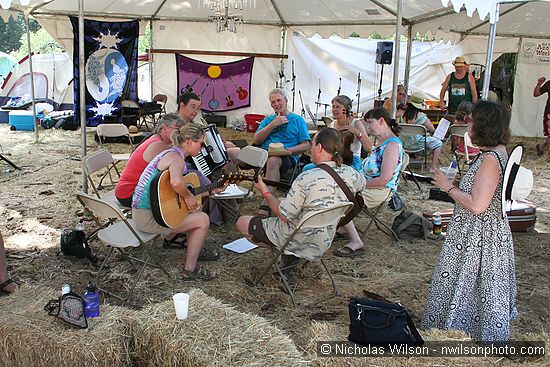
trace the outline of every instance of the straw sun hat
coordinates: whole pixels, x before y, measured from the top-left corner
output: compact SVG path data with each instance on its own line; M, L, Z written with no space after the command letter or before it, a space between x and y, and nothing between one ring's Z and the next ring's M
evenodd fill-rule
M284 145L281 143L270 143L268 149L268 155L271 156L288 156L292 154L290 151L284 149Z
M416 108L420 110L422 110L424 107L423 102L424 104L424 97L422 93L418 92L414 92L411 96L408 102L410 104Z
M464 57L460 56L458 57L456 57L452 64L455 66L463 66L467 65L467 64Z
M134 125L130 125L128 129L130 138L131 137L141 136L143 133L139 131L138 127Z

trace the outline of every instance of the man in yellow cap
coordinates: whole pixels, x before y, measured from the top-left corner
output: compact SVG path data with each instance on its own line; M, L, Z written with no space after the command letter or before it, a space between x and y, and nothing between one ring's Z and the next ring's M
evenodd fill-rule
M477 102L478 96L474 77L468 71L468 65L463 57L459 56L454 59L453 64L455 67L455 72L448 75L442 84L442 88L440 92L440 105L443 110L445 107L444 96L448 90L448 100L449 100L447 112L450 114L454 114L459 104L463 101Z

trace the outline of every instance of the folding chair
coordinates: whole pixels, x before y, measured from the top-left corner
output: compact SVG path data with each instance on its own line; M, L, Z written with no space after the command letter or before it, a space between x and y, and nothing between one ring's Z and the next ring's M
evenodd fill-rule
M422 190L416 177L413 173L409 166L410 157L409 156L406 152L403 152L403 161L402 168L400 172L401 177L403 177L408 184L408 180L405 174L406 169L409 168L409 173L412 179L416 185L419 191L423 191Z
M134 148L132 140L129 134L129 131L127 126L123 124L104 124L97 125L97 133L100 145L105 149L104 143L105 143L104 139L108 137L110 138L119 137L125 137L128 139L130 146L130 151L132 152ZM113 158L117 164L120 161L128 161L131 153L120 153L122 154L113 154Z
M129 210L130 208L122 205L116 198L114 189L100 194L101 187L101 183L108 173L112 183L114 183L111 176L111 170L112 168L120 179L120 174L115 164L113 157L113 155L106 150L100 150L86 155L83 159L84 172L96 196L122 210ZM107 172L102 177L98 185L96 185L92 177L94 173L101 171L106 168Z
M223 194L218 194L212 195L212 198L224 209L231 215L231 220L226 224L231 225L235 222L239 215L242 207L247 198L251 197L254 186L252 184L249 190L239 186L236 187L241 193ZM256 177L264 167L267 161L268 156L268 152L264 149L258 147L246 146L241 149L237 158L239 168L246 170L253 170ZM234 200L240 200L235 209L231 204Z
M130 302L132 298L134 288L141 277L146 266L149 266L161 269L170 280L170 275L158 262L155 258L149 255L144 245L155 238L158 234L151 234L142 232L137 229L133 220L125 218L124 214L115 206L103 200L84 193L78 193L77 198L86 210L90 211L97 222L101 225L100 220L105 219L109 221L108 225L100 229L97 233L97 237L109 247L107 254L98 271L95 280L96 286L100 287L101 283L101 274L116 248L132 266L135 261L142 265L134 274L134 280L128 291L126 298L102 288L99 288L124 302ZM126 248L135 248L143 245L144 257L140 258L127 254Z
M459 151L455 148L453 152L457 162L457 166L460 174L462 175L463 167L461 167L462 158L464 158L464 163L469 166L471 164L471 160L470 155L479 153L479 148L474 145L471 140L467 131L465 131L463 135L464 143L464 152Z
M422 171L426 165L428 151L427 148L427 130L425 126L421 125L404 124L400 124L401 129L400 133L400 137L409 136L423 135L424 141L424 146L419 149L404 149L405 152L410 155L414 155L421 154L423 159L410 159L409 164L421 164Z
M156 124L158 120L162 115L166 114L166 105L168 97L164 94L157 94L153 97L152 102L155 102L160 103L160 111L157 110L153 111L144 111L142 112L146 114L146 116L151 118L152 123L153 127L157 125Z
M311 229L311 230L329 227L334 225L352 209L354 203L347 202L310 212L303 216L297 225L296 228L286 240L281 248L271 248L272 257L268 264L263 268L255 280L254 285L258 284L264 276L268 274L275 267L284 285L286 290L290 296L294 307L297 307L298 303L290 286L278 263L278 261L286 249L289 244L297 233L306 229ZM308 305L309 306L315 305L337 296L338 290L333 277L326 263L321 256L320 261L323 267L330 278L333 290L331 294L320 299Z

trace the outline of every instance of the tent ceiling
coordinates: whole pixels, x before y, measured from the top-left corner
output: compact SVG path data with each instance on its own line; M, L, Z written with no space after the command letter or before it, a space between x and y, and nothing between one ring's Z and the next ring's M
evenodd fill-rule
M249 0L257 6L247 6L241 11L237 10L235 14L242 14L246 23L280 26L287 25L308 35L318 33L325 37L335 33L346 37L355 30L352 26L357 26L358 33L365 37L367 32L376 31L385 36L390 36L395 30L397 0ZM449 0L448 5L446 0L403 0L403 19L405 25L414 24L414 31L423 34L429 32L439 38L451 39L450 32L457 37L469 34L487 34L489 30L489 23L479 18L485 18L495 0ZM85 17L98 16L114 18L133 18L150 19L153 15L156 19L180 21L206 21L211 13L204 0L85 0ZM522 2L503 0L500 7L501 16L498 23L497 31L499 35L532 37L539 38L548 36L550 22L545 16L550 13L550 4L549 0ZM56 15L78 14L78 0L54 0L46 4L41 0L31 0L32 14L36 17ZM465 10L455 13L463 3L472 17L467 17ZM18 2L14 2L11 7L18 7Z

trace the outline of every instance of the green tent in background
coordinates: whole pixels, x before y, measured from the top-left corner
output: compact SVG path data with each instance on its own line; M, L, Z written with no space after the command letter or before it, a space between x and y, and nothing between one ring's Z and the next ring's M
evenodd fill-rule
M5 78L9 75L9 73L17 67L18 63L16 59L8 54L1 52L0 53L0 88L2 87L1 86L4 82Z

